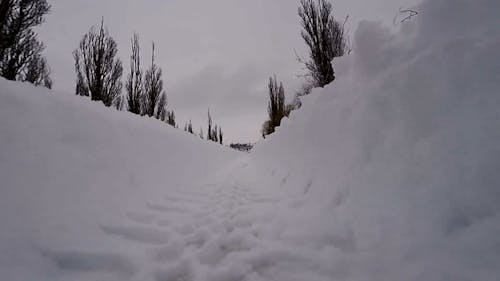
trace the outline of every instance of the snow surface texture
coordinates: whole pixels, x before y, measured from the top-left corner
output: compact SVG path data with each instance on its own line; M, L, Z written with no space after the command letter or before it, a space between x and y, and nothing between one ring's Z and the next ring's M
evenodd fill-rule
M355 46L352 55L335 62L337 77L335 83L304 98L304 105L269 138L257 145L251 154L236 153L198 139L160 123L112 110L78 97L47 92L42 89L0 80L0 274L2 280L152 280L156 281L361 280L492 281L500 279L500 87L500 1L433 0L416 7L420 14L395 33L373 22L362 22L354 35Z

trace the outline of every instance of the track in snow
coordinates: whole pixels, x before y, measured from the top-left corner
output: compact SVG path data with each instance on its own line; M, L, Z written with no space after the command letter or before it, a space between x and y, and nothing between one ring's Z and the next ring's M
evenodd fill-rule
M121 280L188 281L200 280L215 281L262 280L301 280L301 275L306 274L316 276L316 280L328 280L326 273L321 273L321 265L317 265L304 254L311 250L299 250L303 245L295 245L283 237L285 229L281 227L275 216L281 208L290 208L288 201L262 196L251 189L234 186L224 186L206 185L194 192L178 190L144 203L142 210L130 210L124 214L122 223L111 225L99 225L100 230L106 237L120 240L127 246L141 249L142 255L136 256L112 253L92 253L75 251L48 253L49 257L56 262L59 268L72 274L91 274L105 272Z

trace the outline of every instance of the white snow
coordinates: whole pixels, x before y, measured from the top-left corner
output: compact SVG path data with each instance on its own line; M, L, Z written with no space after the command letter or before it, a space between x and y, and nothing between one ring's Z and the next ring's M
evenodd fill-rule
M428 0L415 8L420 13L395 33L375 22L362 22L355 33L353 54L335 61L337 81L303 99L304 105L270 137L258 144L251 154L238 153L173 129L162 123L106 108L82 98L0 80L0 274L2 280L153 280L157 281L358 280L494 281L500 278L500 80L500 2L493 0Z

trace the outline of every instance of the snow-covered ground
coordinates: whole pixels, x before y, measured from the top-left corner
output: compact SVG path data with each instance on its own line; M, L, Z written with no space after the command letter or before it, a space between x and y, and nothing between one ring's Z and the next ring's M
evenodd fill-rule
M270 137L258 144L250 154L236 152L169 127L163 123L106 108L86 99L0 79L0 280L147 280L162 281L359 280L494 281L500 279L500 97L500 2L493 0L429 0L417 7L419 14L395 33L374 22L363 22L353 35L354 46L352 54L335 62L337 81L303 99L304 105Z
M161 122L135 116L108 108L87 99L65 94L51 93L44 89L1 80L0 89L0 180L0 275L3 280L123 280L123 274L134 280L142 274L141 265L158 265L142 255L175 240L176 235L184 236L183 229L189 224L180 219L185 211L204 214L205 210L192 208L181 201L171 205L166 196L177 197L183 192L193 192L200 182L223 166L226 161L240 154L196 138ZM100 274L113 275L109 279ZM176 217L165 216L172 212Z

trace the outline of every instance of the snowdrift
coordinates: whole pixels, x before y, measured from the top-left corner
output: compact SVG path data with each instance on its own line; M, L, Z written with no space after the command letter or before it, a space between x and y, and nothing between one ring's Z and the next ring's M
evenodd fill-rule
M323 89L317 89L303 100L304 105L271 136L255 148L250 160L242 165L242 172L232 179L235 185L253 186L282 197L289 196L289 205L272 211L282 230L281 237L297 247L292 251L313 257L321 256L327 261L321 269L326 280L498 280L500 275L500 109L500 22L498 1L426 1L416 8L420 15L405 23L396 34L375 22L362 22L353 37L355 43L352 54L334 62L338 80Z
M176 209L171 205L163 206L154 201L177 191L189 192L197 182L202 182L236 154L227 148L207 142L157 121L104 107L101 103L93 102L86 98L51 92L45 89L0 79L0 279L5 280L110 280L126 278L122 276L112 278L108 275L118 272L128 274L135 271L136 265L124 258L125 253L137 253L137 249L123 241L112 239L113 235L152 245L163 243L167 236L165 232L146 227L145 222L153 221L150 211ZM144 227L118 226L122 218L143 223ZM60 275L75 271L91 273L83 277ZM167 222L155 221L161 225Z

